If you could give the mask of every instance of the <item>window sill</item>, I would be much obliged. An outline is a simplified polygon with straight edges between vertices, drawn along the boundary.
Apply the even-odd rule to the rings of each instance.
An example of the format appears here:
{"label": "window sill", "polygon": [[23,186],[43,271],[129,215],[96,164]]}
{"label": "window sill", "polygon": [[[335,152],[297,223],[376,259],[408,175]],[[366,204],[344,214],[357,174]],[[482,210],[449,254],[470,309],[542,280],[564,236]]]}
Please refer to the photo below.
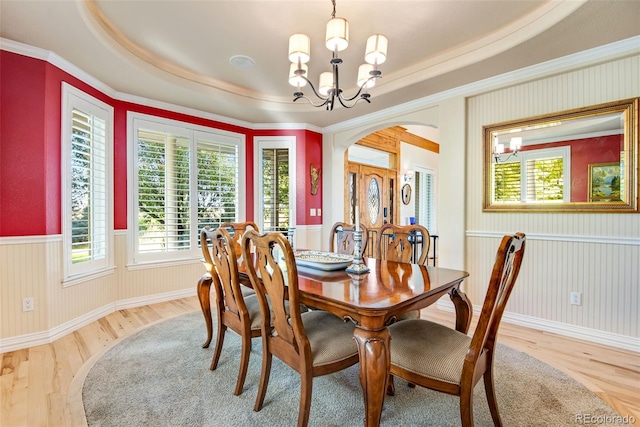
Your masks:
{"label": "window sill", "polygon": [[202,264],[202,259],[192,258],[191,259],[175,260],[166,260],[150,261],[134,263],[128,263],[126,267],[128,271],[144,270],[149,269],[153,269],[161,267],[169,267],[185,265]]}
{"label": "window sill", "polygon": [[98,270],[69,277],[63,279],[62,284],[63,288],[72,286],[92,280],[109,275],[114,274],[116,269],[115,266],[111,266]]}

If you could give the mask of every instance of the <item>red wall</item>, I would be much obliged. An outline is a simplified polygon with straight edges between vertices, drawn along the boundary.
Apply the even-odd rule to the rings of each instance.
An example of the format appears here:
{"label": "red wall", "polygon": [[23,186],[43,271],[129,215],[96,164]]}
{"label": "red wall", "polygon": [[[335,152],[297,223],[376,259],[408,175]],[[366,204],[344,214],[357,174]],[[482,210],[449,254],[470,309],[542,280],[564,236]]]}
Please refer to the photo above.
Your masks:
{"label": "red wall", "polygon": [[588,172],[590,164],[599,163],[611,163],[620,161],[620,153],[624,148],[624,135],[612,135],[609,136],[571,140],[553,143],[530,145],[524,146],[522,151],[569,146],[571,155],[571,202],[588,202]]}
{"label": "red wall", "polygon": [[310,193],[309,163],[321,166],[322,134],[306,130],[253,130],[237,126],[165,110],[115,100],[47,62],[0,50],[0,153],[0,236],[21,236],[61,234],[61,85],[64,81],[114,107],[114,227],[121,230],[127,228],[127,158],[126,117],[128,110],[244,134],[246,138],[246,146],[247,220],[253,220],[254,201],[253,168],[253,137],[260,135],[292,135],[297,137],[297,224],[321,224],[321,217],[309,217],[309,207],[322,207],[322,186],[314,197]]}
{"label": "red wall", "polygon": [[624,149],[624,135],[614,135],[608,136],[571,141],[571,164],[572,168],[571,175],[571,202],[588,202],[588,173],[590,164],[599,163],[607,163],[620,162],[620,154]]}
{"label": "red wall", "polygon": [[266,131],[263,130],[254,132],[254,136],[295,136],[297,141],[296,146],[296,174],[297,178],[296,185],[297,202],[295,207],[297,224],[314,225],[322,224],[322,216],[310,216],[310,209],[315,209],[317,210],[322,208],[322,175],[320,177],[320,185],[316,194],[311,196],[310,164],[320,168],[322,174],[322,135],[311,131],[305,130],[289,131],[280,130]]}

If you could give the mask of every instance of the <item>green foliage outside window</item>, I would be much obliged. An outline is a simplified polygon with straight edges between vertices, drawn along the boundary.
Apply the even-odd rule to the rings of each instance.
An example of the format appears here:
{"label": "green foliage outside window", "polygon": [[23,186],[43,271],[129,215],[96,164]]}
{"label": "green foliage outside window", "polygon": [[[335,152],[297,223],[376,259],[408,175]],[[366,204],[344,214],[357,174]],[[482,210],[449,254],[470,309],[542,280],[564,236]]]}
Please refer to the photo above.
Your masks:
{"label": "green foliage outside window", "polygon": [[286,232],[290,225],[289,177],[289,156],[288,149],[263,149],[262,159],[263,181],[263,219],[265,231],[279,231]]}
{"label": "green foliage outside window", "polygon": [[553,157],[551,158],[526,160],[523,177],[523,163],[519,160],[502,163],[494,163],[494,201],[506,203],[519,202],[523,201],[523,192],[526,188],[526,201],[545,202],[562,201],[564,197],[564,166],[562,157]]}

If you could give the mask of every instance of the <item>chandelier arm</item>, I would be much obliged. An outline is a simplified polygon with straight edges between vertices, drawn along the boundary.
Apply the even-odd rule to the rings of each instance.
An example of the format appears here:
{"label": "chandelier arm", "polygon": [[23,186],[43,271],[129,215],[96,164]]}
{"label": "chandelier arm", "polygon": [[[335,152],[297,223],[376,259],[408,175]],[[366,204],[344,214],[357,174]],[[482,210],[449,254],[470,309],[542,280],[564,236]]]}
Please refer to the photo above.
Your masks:
{"label": "chandelier arm", "polygon": [[322,107],[330,103],[330,99],[323,99],[323,103],[317,104],[313,103],[311,99],[303,94],[299,93],[301,94],[296,95],[293,101],[294,102],[300,99],[304,99],[305,100],[311,105],[314,107]]}
{"label": "chandelier arm", "polygon": [[[359,89],[355,95],[349,98],[344,97],[343,98],[342,93],[338,94],[338,98],[348,102],[352,101],[360,96],[362,92],[365,88],[369,81],[370,81],[377,78],[381,78],[381,75],[375,75],[370,77],[361,85]],[[366,100],[370,103],[368,99]]]}
{"label": "chandelier arm", "polygon": [[330,97],[324,97],[318,93],[318,92],[311,81],[305,76],[301,74],[300,73],[299,77],[303,78],[307,83],[317,97],[324,102],[324,103],[320,105],[324,105],[329,101]]}
{"label": "chandelier arm", "polygon": [[348,105],[344,102],[350,102],[348,101],[355,99],[353,98],[349,99],[351,100],[345,100],[341,98],[343,97],[338,97],[338,100],[341,105],[345,108],[353,108],[359,101],[363,100],[367,102],[367,103],[371,103],[369,97],[366,97],[362,96],[357,99],[350,105]]}
{"label": "chandelier arm", "polygon": [[509,154],[506,158],[502,159],[503,154],[495,154],[494,152],[495,163],[505,163],[512,157],[517,157],[518,151],[514,151],[516,152],[509,153]]}

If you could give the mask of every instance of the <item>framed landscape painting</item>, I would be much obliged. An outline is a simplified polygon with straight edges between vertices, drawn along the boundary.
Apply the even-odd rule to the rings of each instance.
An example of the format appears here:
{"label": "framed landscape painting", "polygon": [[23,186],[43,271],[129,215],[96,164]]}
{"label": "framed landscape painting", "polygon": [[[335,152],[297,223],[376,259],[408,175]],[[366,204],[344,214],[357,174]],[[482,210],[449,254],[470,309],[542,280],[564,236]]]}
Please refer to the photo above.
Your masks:
{"label": "framed landscape painting", "polygon": [[588,166],[589,170],[588,202],[606,202],[621,201],[621,189],[622,187],[620,162],[613,163],[603,163],[591,164]]}

